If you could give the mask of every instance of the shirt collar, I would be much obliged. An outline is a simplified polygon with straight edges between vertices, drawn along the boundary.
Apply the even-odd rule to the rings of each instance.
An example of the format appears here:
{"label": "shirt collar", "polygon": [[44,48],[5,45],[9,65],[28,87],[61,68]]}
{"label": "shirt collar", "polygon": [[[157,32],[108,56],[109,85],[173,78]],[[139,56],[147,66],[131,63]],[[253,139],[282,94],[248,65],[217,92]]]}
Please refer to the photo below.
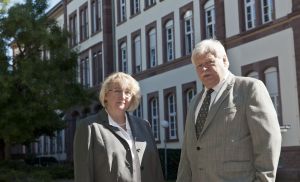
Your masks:
{"label": "shirt collar", "polygon": [[[108,112],[108,116],[109,124],[115,127],[121,128],[117,122],[113,120],[111,116],[110,116]],[[126,129],[127,130],[131,129],[130,128],[128,120],[127,114],[125,114]]]}

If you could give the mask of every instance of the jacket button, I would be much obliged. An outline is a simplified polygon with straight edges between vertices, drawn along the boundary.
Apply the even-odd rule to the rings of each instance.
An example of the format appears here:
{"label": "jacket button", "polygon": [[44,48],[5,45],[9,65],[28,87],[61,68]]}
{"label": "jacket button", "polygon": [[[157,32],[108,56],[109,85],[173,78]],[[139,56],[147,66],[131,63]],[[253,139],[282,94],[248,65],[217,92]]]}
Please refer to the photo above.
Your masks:
{"label": "jacket button", "polygon": [[201,148],[199,146],[195,149],[200,150]]}

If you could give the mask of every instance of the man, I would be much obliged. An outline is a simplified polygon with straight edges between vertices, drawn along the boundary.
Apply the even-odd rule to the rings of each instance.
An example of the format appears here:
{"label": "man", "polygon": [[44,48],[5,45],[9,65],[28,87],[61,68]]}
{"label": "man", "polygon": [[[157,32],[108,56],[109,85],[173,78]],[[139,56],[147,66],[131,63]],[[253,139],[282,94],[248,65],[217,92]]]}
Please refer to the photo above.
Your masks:
{"label": "man", "polygon": [[229,70],[229,62],[224,47],[219,41],[210,39],[211,40],[204,40],[196,45],[191,58],[199,78],[205,87],[202,92],[194,97],[190,104],[186,122],[185,133],[182,149],[180,162],[178,170],[177,182],[255,182],[275,181],[277,167],[280,154],[281,144],[281,136],[280,129],[276,113],[268,92],[266,88],[262,82],[256,79],[245,77],[234,76]]}

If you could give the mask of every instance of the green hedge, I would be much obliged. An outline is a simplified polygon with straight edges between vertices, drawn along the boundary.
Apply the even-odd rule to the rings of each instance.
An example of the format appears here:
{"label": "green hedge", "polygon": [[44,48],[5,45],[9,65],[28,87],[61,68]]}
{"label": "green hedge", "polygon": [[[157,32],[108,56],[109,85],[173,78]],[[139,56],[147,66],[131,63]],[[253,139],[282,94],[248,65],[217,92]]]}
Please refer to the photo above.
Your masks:
{"label": "green hedge", "polygon": [[19,182],[50,182],[57,179],[72,179],[74,178],[73,173],[73,166],[70,164],[62,164],[54,165],[46,167],[33,166],[25,164],[23,161],[0,161],[0,182],[12,182],[10,181]]}

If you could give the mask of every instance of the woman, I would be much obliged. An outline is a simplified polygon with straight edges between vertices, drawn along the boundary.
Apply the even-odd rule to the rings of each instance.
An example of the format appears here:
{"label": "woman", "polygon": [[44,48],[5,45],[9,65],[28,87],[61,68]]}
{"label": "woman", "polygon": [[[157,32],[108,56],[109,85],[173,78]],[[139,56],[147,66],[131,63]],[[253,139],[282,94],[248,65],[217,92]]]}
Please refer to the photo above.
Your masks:
{"label": "woman", "polygon": [[99,96],[100,101],[104,108],[96,115],[82,120],[76,130],[74,142],[74,160],[75,182],[159,182],[164,181],[159,158],[155,142],[148,122],[139,118],[129,115],[127,111],[132,111],[136,109],[140,100],[140,88],[137,81],[129,75],[121,72],[117,72],[107,77],[102,86]]}

